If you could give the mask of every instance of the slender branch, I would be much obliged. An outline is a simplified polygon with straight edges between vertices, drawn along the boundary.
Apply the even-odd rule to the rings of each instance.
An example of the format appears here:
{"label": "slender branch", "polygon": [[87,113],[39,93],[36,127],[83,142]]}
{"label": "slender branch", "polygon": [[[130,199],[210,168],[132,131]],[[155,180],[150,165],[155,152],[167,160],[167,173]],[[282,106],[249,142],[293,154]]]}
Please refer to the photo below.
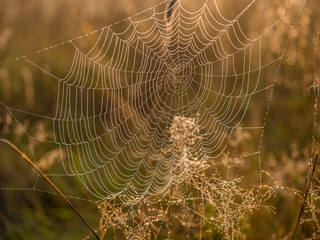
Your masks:
{"label": "slender branch", "polygon": [[82,221],[90,230],[98,240],[100,240],[100,239],[95,232],[90,226],[88,223],[81,215],[78,211],[73,205],[59,189],[35,164],[19,149],[12,143],[9,141],[5,139],[1,139],[0,137],[0,142],[4,143],[8,145],[21,155],[22,158],[24,159],[35,169],[57,192],[67,203],[80,218]]}
{"label": "slender branch", "polygon": [[313,166],[312,172],[308,182],[307,187],[305,191],[303,202],[301,207],[298,219],[296,223],[292,238],[292,240],[294,240],[299,223],[304,210],[304,208],[306,201],[307,197],[311,184],[311,182],[313,178],[315,171],[319,156],[320,153],[317,153]]}

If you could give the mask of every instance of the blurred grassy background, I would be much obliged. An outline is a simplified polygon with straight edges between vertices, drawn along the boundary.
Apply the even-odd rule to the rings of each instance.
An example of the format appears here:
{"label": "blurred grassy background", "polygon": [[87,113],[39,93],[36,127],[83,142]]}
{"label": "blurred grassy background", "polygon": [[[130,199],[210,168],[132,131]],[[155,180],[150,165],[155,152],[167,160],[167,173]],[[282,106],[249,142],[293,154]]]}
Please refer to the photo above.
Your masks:
{"label": "blurred grassy background", "polygon": [[[266,126],[262,156],[264,167],[274,174],[282,185],[298,189],[303,187],[313,135],[319,140],[319,126],[314,132],[313,115],[315,102],[312,85],[319,71],[319,51],[315,46],[320,42],[316,35],[320,30],[320,20],[319,3],[315,0],[306,2],[288,45],[287,52],[279,72]],[[132,15],[160,2],[156,0],[145,1],[135,0],[98,0],[94,1],[84,0],[42,0],[1,0],[0,5],[0,62],[38,50],[92,31]],[[88,231],[70,209],[66,205],[37,175],[17,154],[6,146],[0,145],[1,160],[0,167],[0,239],[81,239],[88,235]],[[0,65],[0,99],[8,106],[17,106],[22,109],[32,109],[36,112],[46,113],[52,106],[49,93],[38,95],[45,89],[56,89],[55,84],[45,83],[43,76],[34,75],[31,82],[15,81],[13,76],[16,72],[28,79],[29,69],[9,63]],[[292,230],[301,202],[291,191],[282,191],[271,204],[276,207],[276,215],[261,211],[252,215],[249,229],[246,235],[247,239],[278,239],[284,237]],[[97,229],[99,216],[93,197],[81,185],[73,179],[64,178],[64,182],[56,182],[64,192],[80,199],[70,199],[91,224]],[[18,145],[25,152],[32,156],[33,152],[29,140],[18,123],[11,118],[4,106],[0,105],[0,112],[5,120],[5,126],[0,129],[0,137],[9,139]],[[33,128],[39,135],[44,134],[40,122],[33,123],[32,119],[25,119],[19,123],[24,127]],[[248,114],[258,122],[264,117],[265,109],[254,106],[249,109]],[[17,97],[14,92],[20,92],[22,88],[30,89],[26,95]],[[239,147],[245,151],[251,148],[244,141]],[[41,148],[39,156],[52,149]],[[43,102],[43,104],[33,104],[32,99]],[[35,182],[39,190],[32,190]],[[56,61],[61,61],[61,55]],[[36,105],[37,109],[32,108]]]}

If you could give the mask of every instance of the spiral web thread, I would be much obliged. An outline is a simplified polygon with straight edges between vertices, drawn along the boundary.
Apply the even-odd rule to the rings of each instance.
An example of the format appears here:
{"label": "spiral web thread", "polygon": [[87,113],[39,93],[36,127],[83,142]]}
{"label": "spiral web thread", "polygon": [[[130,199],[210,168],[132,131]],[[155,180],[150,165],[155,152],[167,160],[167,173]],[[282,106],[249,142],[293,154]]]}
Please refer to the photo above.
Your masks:
{"label": "spiral web thread", "polygon": [[[63,171],[47,175],[57,177],[77,177],[91,194],[100,201],[118,196],[123,202],[136,202],[148,196],[157,196],[160,202],[162,196],[169,192],[172,185],[177,185],[193,176],[190,172],[197,172],[207,164],[223,157],[229,146],[235,131],[242,130],[258,132],[261,139],[255,151],[247,153],[238,158],[255,160],[261,170],[260,153],[266,120],[278,69],[285,52],[286,42],[279,43],[278,50],[269,55],[262,50],[271,46],[273,35],[280,26],[285,26],[287,36],[289,36],[304,2],[289,0],[277,3],[278,13],[265,21],[254,19],[254,11],[262,11],[268,8],[268,4],[263,1],[248,1],[237,8],[227,18],[222,3],[216,0],[198,1],[195,9],[189,10],[187,1],[180,0],[161,3],[133,16],[85,35],[15,59],[42,73],[56,82],[57,90],[54,115],[45,115],[6,106],[13,115],[32,115],[44,120],[46,132],[51,133],[44,139],[40,139],[25,130],[30,140],[49,143],[58,147]],[[36,57],[52,50],[67,48],[73,52],[73,57],[65,76],[61,78],[43,66]],[[256,126],[248,125],[247,114],[251,102],[256,104],[267,95],[268,103],[264,108],[261,125]],[[244,18],[248,18],[255,30],[253,35],[247,24]],[[258,183],[262,185],[262,178],[259,171]]]}

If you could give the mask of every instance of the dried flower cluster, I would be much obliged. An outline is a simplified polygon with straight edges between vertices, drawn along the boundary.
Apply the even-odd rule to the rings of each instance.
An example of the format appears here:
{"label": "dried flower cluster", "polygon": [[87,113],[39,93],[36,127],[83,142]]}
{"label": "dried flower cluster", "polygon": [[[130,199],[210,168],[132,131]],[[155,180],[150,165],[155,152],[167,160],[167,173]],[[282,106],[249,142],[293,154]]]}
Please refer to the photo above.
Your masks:
{"label": "dried flower cluster", "polygon": [[230,169],[238,167],[237,161],[226,156],[219,161],[211,162],[204,154],[200,154],[196,142],[202,139],[198,117],[175,116],[169,131],[170,146],[162,151],[172,156],[173,165],[171,173],[172,185],[165,197],[149,196],[149,201],[155,203],[152,207],[142,199],[131,203],[117,202],[115,197],[100,203],[99,208],[101,213],[100,228],[103,237],[110,228],[121,230],[126,239],[149,239],[160,234],[166,235],[170,238],[178,233],[173,233],[172,226],[180,226],[186,228],[185,237],[197,234],[201,236],[207,231],[214,231],[220,234],[225,239],[240,237],[249,215],[263,207],[271,212],[272,208],[263,203],[276,193],[276,188],[260,185],[248,189],[241,187],[242,177],[232,177],[228,174],[221,174],[225,172],[230,172]]}
{"label": "dried flower cluster", "polygon": [[177,184],[182,183],[186,181],[188,182],[193,176],[196,173],[204,166],[206,159],[202,153],[197,149],[197,145],[202,138],[200,135],[200,127],[198,121],[199,114],[197,114],[197,117],[174,116],[172,124],[169,130],[170,137],[169,140],[171,144],[165,149],[162,150],[167,154],[171,154],[173,158],[172,183]]}
{"label": "dried flower cluster", "polygon": [[126,204],[126,203],[117,202],[117,195],[112,199],[106,200],[99,205],[98,207],[101,213],[100,223],[99,227],[101,232],[101,239],[103,239],[108,229],[112,229],[114,235],[116,231],[120,231],[123,238],[133,240],[151,239],[152,232],[157,232],[158,228],[155,223],[160,222],[163,217],[163,212],[161,209],[149,208],[148,205],[150,204],[144,204],[141,202],[135,205]]}

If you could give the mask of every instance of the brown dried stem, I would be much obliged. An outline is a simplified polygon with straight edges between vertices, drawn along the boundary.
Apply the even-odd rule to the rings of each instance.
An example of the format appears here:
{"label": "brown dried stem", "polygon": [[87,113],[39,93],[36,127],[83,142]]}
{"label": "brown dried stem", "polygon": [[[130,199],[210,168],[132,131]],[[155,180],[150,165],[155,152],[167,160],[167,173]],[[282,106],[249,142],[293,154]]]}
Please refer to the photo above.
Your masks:
{"label": "brown dried stem", "polygon": [[302,205],[300,211],[298,219],[296,223],[294,231],[292,236],[292,240],[294,240],[299,223],[304,210],[304,208],[306,201],[309,190],[311,185],[311,181],[312,181],[315,171],[319,156],[320,153],[317,153],[313,166],[312,172],[310,177],[306,188],[305,193],[303,196],[304,197]]}
{"label": "brown dried stem", "polygon": [[21,155],[21,157],[27,161],[45,180],[54,188],[57,192],[67,203],[80,218],[82,221],[90,230],[98,240],[100,240],[100,239],[95,232],[90,226],[87,221],[83,218],[79,212],[73,205],[59,189],[35,164],[19,149],[12,143],[9,141],[5,139],[1,139],[0,137],[0,142],[4,143],[8,145]]}

